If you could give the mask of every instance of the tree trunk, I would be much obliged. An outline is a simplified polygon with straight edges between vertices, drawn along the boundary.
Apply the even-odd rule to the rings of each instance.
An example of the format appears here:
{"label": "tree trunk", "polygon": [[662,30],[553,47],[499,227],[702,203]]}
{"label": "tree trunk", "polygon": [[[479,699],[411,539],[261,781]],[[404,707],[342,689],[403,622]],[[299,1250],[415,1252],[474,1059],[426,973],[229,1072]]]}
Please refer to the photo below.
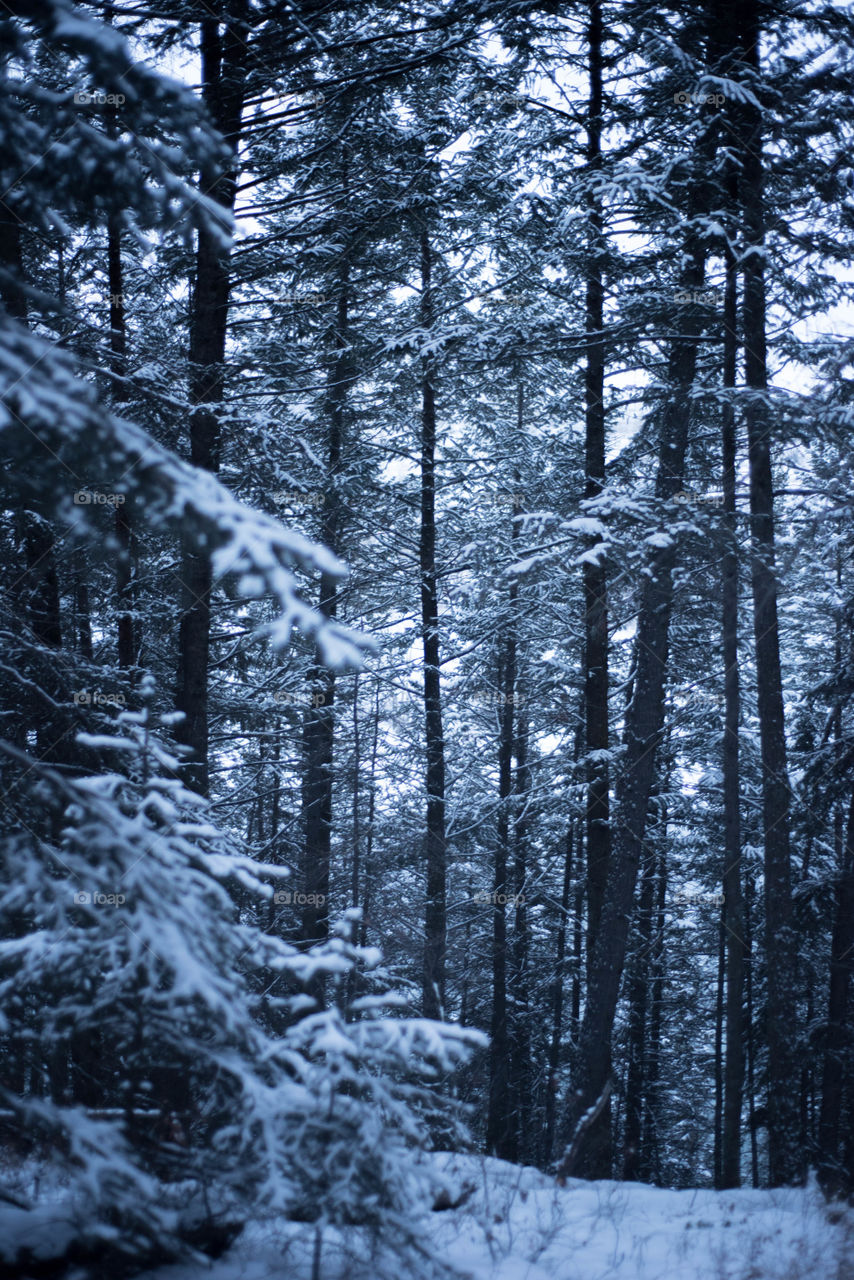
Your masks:
{"label": "tree trunk", "polygon": [[74,605],[74,614],[73,623],[77,649],[81,656],[89,662],[93,662],[91,611],[87,573],[88,569],[86,556],[82,549],[77,548],[72,554]]}
{"label": "tree trunk", "polygon": [[844,1154],[839,1151],[842,1132],[841,1123],[846,1074],[850,1081],[852,1052],[849,1006],[854,968],[854,795],[849,807],[845,842],[836,890],[836,909],[832,935],[826,1040],[822,1068],[822,1083],[819,1125],[820,1177],[824,1188],[837,1193],[850,1191],[851,1169],[846,1170]]}
{"label": "tree trunk", "polygon": [[7,203],[6,198],[11,192],[6,190],[0,196],[0,265],[6,274],[0,275],[0,299],[8,314],[24,322],[27,320],[27,305],[26,296],[23,290],[23,268],[21,246],[21,221],[17,211],[12,204]]}
{"label": "tree trunk", "polygon": [[[517,1157],[517,1131],[515,1099],[511,1097],[511,1064],[507,980],[507,928],[508,868],[510,833],[510,808],[513,789],[512,776],[516,674],[516,653],[515,632],[511,619],[508,623],[501,659],[498,684],[500,704],[499,769],[499,797],[493,901],[492,973],[493,993],[490,1051],[490,1091],[487,1136],[487,1149],[500,1158],[514,1161]],[[518,589],[515,579],[510,585],[511,609]]]}
{"label": "tree trunk", "polygon": [[[745,241],[743,318],[745,379],[750,394],[746,409],[749,459],[755,649],[763,790],[765,933],[768,987],[766,1017],[769,1064],[768,1095],[769,1173],[771,1186],[797,1181],[803,1176],[803,1158],[799,1148],[798,1076],[791,1009],[795,990],[795,957],[797,942],[792,926],[789,813],[790,800],[779,644],[771,450],[771,424],[767,402],[762,111],[746,103],[738,105],[741,118],[739,194]],[[759,12],[757,0],[737,4],[739,52],[747,66],[759,73]]]}
{"label": "tree trunk", "polygon": [[551,1031],[549,1044],[548,1069],[545,1103],[545,1122],[541,1162],[545,1166],[550,1162],[554,1145],[557,1091],[559,1086],[560,1051],[562,1038],[566,948],[570,899],[573,876],[573,851],[577,822],[572,818],[567,829],[563,876],[551,998]]}
{"label": "tree trunk", "polygon": [[[219,465],[220,440],[218,408],[224,395],[224,365],[230,286],[229,254],[209,230],[199,228],[191,317],[189,395],[193,407],[190,417],[190,457],[194,465],[215,472]],[[181,573],[182,591],[176,705],[185,718],[176,728],[176,736],[193,752],[183,771],[187,784],[202,794],[208,793],[208,680],[212,575],[210,557],[188,536],[183,539]],[[235,154],[240,136],[245,87],[245,58],[248,35],[246,0],[232,0],[230,15],[222,31],[216,18],[205,19],[201,25],[202,98],[209,113]],[[200,183],[203,192],[231,213],[235,203],[236,175],[234,166],[226,173],[201,172]]]}
{"label": "tree trunk", "polygon": [[[445,763],[441,697],[435,502],[436,479],[435,462],[436,438],[435,372],[432,358],[424,356],[422,375],[421,460],[421,497],[419,550],[426,749],[426,899],[423,980],[423,1004],[425,1017],[439,1018],[443,1012],[445,996],[446,905]],[[421,231],[420,242],[422,327],[427,333],[433,324],[432,257],[426,225]]]}
{"label": "tree trunk", "polygon": [[745,983],[747,1034],[746,1049],[747,1053],[748,1119],[751,1148],[751,1181],[754,1189],[759,1188],[759,1172],[755,1072],[755,1047],[753,981],[753,962],[754,956],[751,908],[754,894],[753,879],[748,875],[745,886],[744,904],[745,910]]}
{"label": "tree trunk", "polygon": [[[738,538],[736,524],[736,424],[733,404],[726,402],[723,409],[722,442],[722,475],[725,549],[722,560],[723,644],[725,718],[722,754],[724,814],[724,921],[726,944],[726,981],[724,1091],[720,1181],[722,1189],[739,1187],[741,1182],[741,1120],[744,1067],[743,1032],[744,940],[744,913],[741,877],[740,780],[739,740],[740,694],[738,659]],[[737,277],[732,253],[727,253],[724,311],[724,387],[736,386],[737,325]]]}
{"label": "tree trunk", "polygon": [[626,1088],[623,1165],[622,1175],[625,1180],[635,1181],[640,1179],[642,1160],[642,1123],[646,1083],[650,955],[651,950],[656,871],[654,851],[648,848],[645,853],[637,918],[636,950],[631,967],[628,985],[629,1018],[628,1039],[628,1064]]}
{"label": "tree trunk", "polygon": [[[304,835],[303,878],[306,901],[302,911],[301,938],[306,946],[327,939],[329,930],[329,887],[333,807],[334,707],[336,687],[335,672],[321,665],[318,652],[309,675],[310,703],[304,715],[304,742],[305,760],[302,793]],[[341,549],[343,517],[341,487],[347,398],[353,375],[349,330],[349,276],[345,265],[339,283],[332,359],[329,371],[327,397],[329,427],[326,483],[324,491],[321,541],[338,556]],[[336,618],[338,606],[338,579],[323,571],[320,580],[319,611],[329,618]]]}
{"label": "tree trunk", "polygon": [[662,1178],[658,1132],[660,1105],[660,1067],[664,1001],[665,967],[664,937],[666,910],[667,876],[666,845],[667,821],[665,812],[662,827],[662,850],[657,857],[656,882],[656,922],[651,954],[651,981],[648,1046],[639,1178],[660,1185]]}
{"label": "tree trunk", "polygon": [[54,554],[55,541],[52,527],[46,519],[26,510],[22,513],[20,533],[26,566],[26,571],[17,587],[21,600],[25,602],[29,625],[34,640],[50,648],[59,650],[62,646],[59,587]]}
{"label": "tree trunk", "polygon": [[722,1157],[724,1089],[723,1039],[726,943],[725,905],[722,904],[718,924],[718,946],[715,1015],[714,1054],[715,1097],[713,1127],[713,1184],[716,1190],[720,1190],[722,1183]]}
{"label": "tree trunk", "polygon": [[[609,813],[609,769],[603,754],[609,748],[607,570],[602,554],[594,563],[586,561],[583,566],[584,613],[584,683],[586,739],[585,749],[588,760],[587,839],[587,886],[588,908],[587,951],[589,968],[600,920],[606,884],[611,844]],[[585,466],[585,499],[596,498],[604,488],[606,453],[604,395],[605,359],[603,328],[603,263],[602,216],[597,196],[588,195],[589,242],[586,271]],[[599,0],[591,0],[588,36],[589,94],[587,112],[587,167],[591,176],[600,166],[603,101],[602,78],[602,18]]]}
{"label": "tree trunk", "polygon": [[526,710],[521,708],[518,715],[515,743],[516,760],[514,856],[514,926],[511,953],[511,1006],[510,1029],[511,1084],[518,1135],[518,1160],[528,1165],[533,1159],[532,1073],[531,1066],[529,968],[530,934],[527,909],[527,850],[529,837],[532,779],[528,756],[528,723]]}
{"label": "tree trunk", "polygon": [[[632,699],[626,711],[622,767],[616,794],[617,820],[614,824],[613,850],[601,921],[588,980],[587,1001],[579,1035],[576,1082],[567,1117],[567,1147],[560,1171],[567,1177],[575,1167],[591,1178],[611,1176],[610,1133],[600,1108],[594,1121],[593,1110],[609,1090],[611,1066],[611,1037],[624,964],[637,875],[645,835],[648,806],[654,778],[655,759],[664,721],[664,692],[673,591],[674,540],[670,536],[651,552],[649,567],[642,584],[635,651],[636,667]],[[662,408],[656,497],[667,508],[682,488],[690,401],[697,349],[696,321],[685,307],[669,361],[668,384],[671,390]],[[685,289],[695,289],[702,283],[703,269],[700,249],[689,250],[690,263],[681,282]]]}
{"label": "tree trunk", "polygon": [[[125,314],[124,276],[121,252],[120,222],[115,214],[108,220],[108,275],[110,330],[110,367],[112,376],[112,401],[119,406],[126,398],[125,388],[127,341]],[[115,513],[115,531],[119,549],[117,562],[116,579],[118,609],[117,638],[118,663],[120,668],[126,669],[134,666],[136,654],[134,636],[132,567],[133,563],[132,534],[128,514],[124,505],[117,505]]]}
{"label": "tree trunk", "polygon": [[363,947],[367,945],[369,918],[372,902],[373,878],[374,873],[373,858],[373,848],[376,801],[376,778],[379,732],[380,706],[379,685],[377,686],[374,705],[368,807],[366,845],[364,867],[363,909],[358,943]]}

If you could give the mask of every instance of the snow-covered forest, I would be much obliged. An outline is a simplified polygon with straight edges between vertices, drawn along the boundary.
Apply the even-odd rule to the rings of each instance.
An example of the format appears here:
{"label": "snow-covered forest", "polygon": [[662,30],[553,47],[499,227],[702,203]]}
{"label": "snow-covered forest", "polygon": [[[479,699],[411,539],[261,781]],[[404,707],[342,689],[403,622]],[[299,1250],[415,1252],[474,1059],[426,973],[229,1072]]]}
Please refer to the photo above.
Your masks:
{"label": "snow-covered forest", "polygon": [[839,0],[113,0],[9,0],[0,7],[0,807],[0,1280],[194,1279],[390,1280],[461,1276],[499,1280],[850,1280],[854,1274],[854,236],[854,11]]}

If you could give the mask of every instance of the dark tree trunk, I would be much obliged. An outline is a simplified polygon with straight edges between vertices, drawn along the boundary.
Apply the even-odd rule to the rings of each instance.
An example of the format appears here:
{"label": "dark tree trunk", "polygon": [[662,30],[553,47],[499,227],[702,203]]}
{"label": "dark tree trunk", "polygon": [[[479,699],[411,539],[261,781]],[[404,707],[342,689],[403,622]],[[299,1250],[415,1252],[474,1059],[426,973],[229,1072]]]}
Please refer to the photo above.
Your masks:
{"label": "dark tree trunk", "polygon": [[756,1058],[755,1047],[753,984],[753,963],[754,955],[753,944],[752,907],[754,896],[754,887],[752,879],[749,875],[746,880],[744,899],[745,939],[745,986],[747,1031],[746,1044],[747,1058],[748,1116],[751,1150],[751,1181],[754,1189],[759,1188],[759,1172],[755,1069]]}
{"label": "dark tree trunk", "polygon": [[[745,381],[750,394],[746,409],[749,458],[754,629],[763,789],[765,935],[768,985],[766,1019],[769,1065],[768,1098],[769,1178],[773,1186],[800,1180],[803,1175],[803,1156],[799,1149],[798,1075],[791,1008],[795,984],[796,939],[792,925],[790,850],[790,802],[779,643],[771,449],[771,423],[767,402],[762,111],[747,103],[740,105],[739,156],[741,164],[739,194],[745,241],[743,318]],[[739,54],[754,73],[759,71],[759,9],[757,0],[737,4]]]}
{"label": "dark tree trunk", "polygon": [[73,553],[74,627],[77,649],[81,656],[91,662],[93,658],[91,612],[87,572],[87,560],[82,550],[78,549]]}
{"label": "dark tree trunk", "polygon": [[[302,942],[307,945],[325,940],[329,931],[329,894],[333,792],[335,672],[321,665],[318,654],[309,676],[310,704],[305,712],[304,725],[305,761],[302,794],[304,832],[303,879],[306,901],[303,908],[301,928]],[[329,428],[326,485],[324,491],[321,540],[336,556],[341,550],[343,515],[341,486],[347,400],[353,374],[349,330],[349,279],[345,266],[340,281],[327,394]],[[338,609],[338,579],[327,573],[321,573],[319,609],[327,618],[336,618]]]}
{"label": "dark tree trunk", "polygon": [[[120,225],[118,218],[114,214],[108,220],[108,267],[110,334],[110,361],[113,404],[120,405],[126,398],[125,388],[127,345],[123,267],[122,263]],[[119,549],[116,574],[118,610],[117,637],[118,664],[120,668],[131,668],[136,662],[136,649],[134,638],[133,597],[133,558],[132,533],[128,514],[124,504],[116,506],[115,529]]]}
{"label": "dark tree trunk", "polygon": [[[625,716],[624,750],[616,795],[618,821],[614,825],[613,850],[601,922],[588,979],[587,1001],[579,1035],[576,1081],[567,1116],[567,1147],[560,1171],[567,1176],[574,1168],[589,1177],[609,1177],[611,1172],[609,1127],[604,1109],[598,1109],[595,1121],[588,1118],[610,1089],[612,1031],[624,965],[638,869],[643,846],[657,750],[664,722],[664,692],[673,591],[674,542],[671,538],[654,550],[641,587],[633,694]],[[671,389],[662,408],[656,497],[668,509],[682,488],[690,401],[697,351],[697,322],[687,307],[669,359],[668,384]],[[682,283],[687,290],[701,285],[703,272],[701,252],[694,249]]]}
{"label": "dark tree trunk", "polygon": [[22,287],[23,281],[23,270],[21,244],[21,222],[16,209],[5,198],[11,194],[7,191],[0,194],[0,266],[4,274],[0,275],[0,300],[9,315],[26,322],[27,316],[27,300]]}
{"label": "dark tree trunk", "polygon": [[[436,435],[435,370],[431,357],[424,357],[422,378],[421,453],[421,500],[419,553],[422,638],[424,660],[424,695],[426,750],[426,898],[423,979],[423,1004],[425,1017],[439,1018],[444,1010],[446,937],[446,878],[445,763],[441,695],[435,500],[436,484]],[[432,326],[434,315],[432,276],[432,257],[428,233],[425,226],[421,231],[420,244],[422,325],[426,333]]]}
{"label": "dark tree trunk", "polygon": [[[191,316],[189,394],[193,407],[190,417],[190,453],[192,464],[214,472],[218,470],[220,449],[219,410],[224,391],[224,366],[230,283],[229,254],[209,230],[199,229]],[[176,729],[176,737],[193,751],[184,769],[186,783],[204,795],[208,793],[208,680],[210,632],[211,561],[189,536],[183,540],[181,573],[182,591],[176,706],[185,716]],[[202,96],[210,115],[235,153],[239,141],[245,89],[245,59],[248,35],[246,0],[232,0],[230,17],[223,27],[212,17],[201,23]],[[232,212],[236,193],[236,175],[233,167],[227,173],[201,173],[202,192]]]}
{"label": "dark tree trunk", "polygon": [[[351,907],[355,910],[360,910],[361,840],[360,786],[361,782],[361,726],[359,718],[359,678],[357,674],[354,680],[353,703],[353,781],[352,804],[352,836]],[[351,935],[353,942],[357,943],[358,935],[357,923],[354,919]]]}
{"label": "dark tree trunk", "polygon": [[[15,585],[15,593],[25,613],[34,639],[51,648],[62,648],[59,590],[54,551],[55,541],[51,525],[40,516],[28,511],[21,511],[17,535],[22,548],[26,570]],[[0,196],[0,266],[6,274],[0,276],[0,297],[8,314],[26,324],[28,315],[26,295],[23,290],[23,268],[21,246],[21,223],[16,210],[6,203],[7,191]]]}
{"label": "dark tree trunk", "polygon": [[30,629],[36,641],[56,650],[62,647],[59,587],[54,555],[55,542],[52,526],[43,517],[25,511],[22,515],[21,534],[26,570],[18,586],[19,597],[25,604]]}
{"label": "dark tree trunk", "polygon": [[554,971],[551,993],[551,1031],[549,1043],[548,1070],[545,1100],[545,1120],[541,1164],[546,1165],[550,1162],[554,1145],[557,1095],[559,1084],[560,1053],[563,1030],[563,1014],[567,935],[569,918],[570,899],[574,870],[573,858],[575,835],[577,823],[573,817],[567,830]]}
{"label": "dark tree trunk", "polygon": [[655,931],[652,944],[650,972],[651,978],[648,1044],[639,1179],[660,1184],[662,1176],[658,1130],[660,1111],[660,1067],[664,1004],[664,994],[666,959],[664,945],[665,916],[667,885],[666,836],[666,814],[664,814],[662,828],[662,849],[657,858],[655,901]]}
{"label": "dark tree trunk", "polygon": [[834,1192],[850,1192],[852,1171],[845,1152],[841,1152],[843,1103],[846,1081],[850,1084],[854,1054],[849,1009],[854,971],[854,795],[849,808],[845,841],[836,889],[836,906],[831,948],[827,1027],[822,1070],[821,1102],[819,1124],[820,1177],[824,1188]]}
{"label": "dark tree trunk", "polygon": [[585,888],[584,879],[580,869],[583,863],[585,834],[583,827],[578,828],[578,858],[573,910],[573,956],[570,1023],[570,1038],[573,1046],[577,1045],[580,1030],[583,956],[583,935]]}
{"label": "dark tree trunk", "polygon": [[516,758],[514,855],[514,925],[512,946],[510,991],[512,1004],[510,1022],[511,1087],[518,1134],[518,1159],[526,1165],[533,1160],[532,1069],[531,1060],[529,970],[530,932],[527,908],[527,851],[529,838],[532,779],[528,755],[528,723],[526,710],[522,707],[519,711],[515,739]]}
{"label": "dark tree trunk", "polygon": [[[591,960],[603,904],[611,845],[609,814],[609,769],[603,754],[609,748],[607,571],[603,554],[593,563],[585,561],[583,568],[584,605],[584,677],[586,744],[588,762],[587,836],[588,966]],[[597,498],[605,484],[606,443],[604,398],[605,358],[603,327],[603,267],[602,216],[597,196],[590,194],[588,201],[589,240],[586,273],[585,464],[585,499]],[[602,18],[599,0],[591,0],[588,34],[589,94],[587,112],[587,166],[591,177],[600,166],[603,101],[602,76]]]}
{"label": "dark tree trunk", "polygon": [[627,991],[629,1007],[628,1062],[625,1103],[624,1147],[622,1176],[626,1181],[640,1180],[642,1164],[642,1125],[646,1083],[649,986],[651,945],[652,941],[656,872],[654,850],[647,848],[644,859],[636,929],[636,951],[631,965]]}
{"label": "dark tree trunk", "polygon": [[721,1189],[722,1177],[722,1155],[724,1092],[723,1041],[726,941],[725,907],[722,903],[718,925],[718,945],[715,1013],[714,1058],[715,1096],[713,1128],[713,1184],[716,1189]]}
{"label": "dark tree trunk", "polygon": [[379,686],[378,684],[374,704],[370,773],[364,876],[363,905],[359,941],[361,947],[367,945],[369,915],[372,903],[373,877],[373,846],[376,802],[376,775],[379,734]]}
{"label": "dark tree trunk", "polygon": [[[490,1052],[490,1093],[487,1132],[487,1148],[500,1158],[513,1161],[517,1158],[517,1130],[515,1100],[511,1095],[511,1065],[507,978],[507,927],[508,869],[510,838],[510,811],[513,788],[512,769],[514,738],[514,712],[516,680],[516,649],[515,632],[512,622],[508,621],[499,671],[499,806],[497,824],[495,870],[493,886],[493,905],[492,965],[493,995]],[[512,609],[518,587],[514,579],[510,589]]]}
{"label": "dark tree trunk", "polygon": [[[736,424],[733,404],[726,402],[723,409],[722,444],[722,473],[725,547],[722,560],[723,644],[725,718],[722,754],[724,813],[724,864],[723,879],[726,956],[726,979],[724,1088],[720,1183],[722,1188],[737,1188],[741,1181],[741,1121],[744,1066],[743,1031],[744,940],[744,914],[741,875],[740,784],[739,736],[740,700],[738,657],[738,538],[736,524]],[[732,253],[727,255],[724,313],[724,387],[736,386],[737,325],[737,277]]]}

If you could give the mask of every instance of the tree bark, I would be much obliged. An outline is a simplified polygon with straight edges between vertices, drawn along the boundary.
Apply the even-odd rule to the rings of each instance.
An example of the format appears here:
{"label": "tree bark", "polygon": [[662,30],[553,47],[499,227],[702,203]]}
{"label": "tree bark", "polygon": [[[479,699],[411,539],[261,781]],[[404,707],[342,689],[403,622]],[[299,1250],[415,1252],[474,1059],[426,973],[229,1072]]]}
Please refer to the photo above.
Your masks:
{"label": "tree bark", "polygon": [[[728,402],[723,407],[722,444],[722,474],[725,548],[722,560],[722,610],[725,716],[722,756],[724,813],[724,865],[723,880],[726,953],[725,1058],[720,1184],[723,1189],[739,1187],[741,1183],[741,1120],[744,1067],[743,1030],[744,945],[744,912],[741,876],[740,780],[739,738],[740,694],[738,659],[738,538],[736,524],[736,430],[734,406]],[[724,387],[736,386],[737,320],[737,277],[733,255],[726,253],[726,282],[724,306]]]}
{"label": "tree bark", "polygon": [[566,951],[570,898],[574,871],[573,858],[575,835],[577,823],[573,817],[569,824],[567,832],[555,960],[551,996],[551,1029],[548,1060],[548,1074],[545,1103],[545,1121],[541,1164],[546,1165],[550,1162],[554,1145],[557,1091],[559,1086],[560,1053],[562,1038]]}
{"label": "tree bark", "polygon": [[745,885],[744,903],[745,913],[745,987],[747,1028],[746,1051],[748,1106],[748,1122],[750,1134],[751,1154],[751,1181],[754,1189],[759,1188],[759,1172],[755,1072],[756,1053],[755,1046],[753,984],[753,961],[754,957],[752,917],[751,908],[754,895],[754,887],[752,879],[748,874]]}
{"label": "tree bark", "polygon": [[713,1186],[718,1190],[722,1188],[722,1159],[724,1092],[723,1038],[724,1028],[724,1005],[726,957],[726,939],[725,906],[722,903],[718,923],[718,946],[715,1015],[714,1054],[715,1096],[713,1128]]}
{"label": "tree bark", "polygon": [[640,1179],[642,1164],[642,1125],[646,1082],[650,958],[652,939],[656,870],[654,850],[648,848],[645,853],[637,918],[636,949],[628,983],[629,1021],[628,1036],[628,1064],[626,1089],[623,1163],[622,1175],[625,1180],[635,1181]]}
{"label": "tree bark", "polygon": [[[654,777],[655,758],[664,722],[664,692],[673,591],[674,541],[670,535],[653,552],[642,584],[635,651],[636,670],[631,701],[626,711],[622,768],[616,791],[617,820],[614,825],[613,849],[602,915],[589,973],[587,1001],[579,1035],[576,1081],[567,1116],[567,1149],[560,1168],[565,1177],[578,1168],[587,1177],[610,1177],[610,1136],[598,1111],[598,1121],[588,1124],[580,1141],[574,1138],[610,1085],[611,1039],[624,964],[637,875],[645,837],[648,806]],[[662,408],[656,497],[667,507],[682,488],[690,401],[697,349],[696,323],[687,307],[681,318],[669,360],[668,383],[670,391]],[[700,248],[692,247],[681,284],[688,290],[702,284],[703,262]]]}
{"label": "tree bark", "polygon": [[533,1160],[533,1136],[529,971],[530,932],[527,908],[527,852],[529,836],[532,778],[528,755],[528,720],[525,708],[521,707],[518,714],[515,737],[516,777],[514,789],[515,813],[514,848],[514,925],[511,952],[511,1008],[510,1029],[511,1085],[518,1136],[518,1160],[527,1165]]}
{"label": "tree bark", "polygon": [[846,1153],[840,1151],[842,1132],[841,1124],[846,1078],[851,1079],[853,1050],[849,1008],[854,970],[854,794],[848,812],[846,836],[836,889],[836,905],[831,948],[827,1027],[822,1069],[821,1104],[819,1121],[820,1179],[826,1190],[837,1193],[851,1191],[852,1169],[846,1166]]}
{"label": "tree bark", "polygon": [[[421,458],[421,495],[419,551],[422,642],[424,658],[424,694],[426,753],[426,899],[423,974],[423,1004],[425,1016],[437,1019],[443,1013],[445,998],[446,917],[446,871],[445,762],[441,695],[435,500],[436,482],[436,430],[435,371],[432,358],[424,356],[422,366]],[[421,293],[422,327],[428,333],[434,318],[431,249],[426,225],[420,235]]]}
{"label": "tree bark", "polygon": [[12,203],[7,203],[6,197],[11,193],[7,191],[0,195],[0,267],[3,273],[0,277],[0,300],[9,315],[26,323],[27,317],[27,301],[23,286],[23,269],[21,243],[21,220],[17,210]]}
{"label": "tree bark", "polygon": [[[749,103],[738,104],[740,173],[739,196],[745,243],[742,271],[744,283],[743,316],[745,381],[750,394],[745,412],[748,438],[752,548],[751,558],[758,710],[762,768],[764,855],[765,936],[768,984],[766,1018],[769,1065],[768,1101],[769,1177],[772,1186],[802,1179],[804,1158],[799,1148],[798,1076],[791,1005],[795,986],[796,939],[792,925],[790,830],[790,801],[779,642],[770,418],[767,397],[764,213],[761,109]],[[756,0],[735,5],[740,56],[756,77],[759,71],[759,7]]]}
{"label": "tree bark", "polygon": [[657,857],[656,880],[656,922],[651,954],[651,980],[648,1045],[641,1148],[640,1179],[660,1184],[662,1180],[658,1124],[660,1109],[660,1069],[666,960],[664,946],[667,882],[666,839],[667,821],[665,812],[662,827],[662,848]]}
{"label": "tree bark", "polygon": [[[334,710],[336,687],[335,672],[321,664],[318,653],[309,675],[310,703],[304,715],[304,743],[305,761],[302,792],[304,834],[303,877],[306,900],[302,912],[301,939],[307,946],[328,938],[331,841],[333,810]],[[341,269],[327,395],[329,429],[326,484],[323,497],[321,541],[338,556],[341,549],[343,517],[341,486],[347,398],[353,375],[349,330],[349,276],[346,266]],[[323,571],[320,578],[319,611],[329,618],[336,618],[338,608],[338,579]]]}
{"label": "tree bark", "polygon": [[[589,966],[599,925],[607,877],[611,843],[609,815],[609,769],[603,754],[609,747],[608,692],[609,688],[607,570],[602,554],[594,563],[586,561],[583,566],[584,614],[584,677],[586,744],[588,762],[587,837],[587,887],[588,909],[587,950]],[[605,357],[603,329],[603,221],[598,199],[592,192],[588,197],[589,246],[587,255],[585,320],[586,338],[585,399],[585,499],[595,499],[605,486],[606,441],[604,399]],[[602,18],[599,0],[591,0],[588,33],[589,92],[586,123],[587,137],[586,160],[589,174],[594,174],[600,166],[603,101],[602,72]]]}
{"label": "tree bark", "polygon": [[363,907],[359,938],[359,942],[362,947],[367,945],[369,918],[372,902],[373,881],[374,873],[373,847],[375,823],[377,757],[378,751],[380,708],[379,686],[377,684],[372,721],[372,740],[365,858],[364,863],[364,876]]}
{"label": "tree bark", "polygon": [[[218,407],[224,395],[224,366],[230,287],[229,254],[209,230],[199,228],[191,316],[189,395],[193,407],[190,417],[190,457],[194,465],[216,473],[219,467],[220,439]],[[181,573],[182,591],[176,705],[185,718],[176,728],[176,735],[193,753],[183,769],[186,784],[205,795],[208,791],[208,681],[212,574],[210,556],[189,535],[183,539]],[[203,172],[200,177],[201,191],[232,213],[236,197],[236,152],[240,136],[245,87],[245,60],[248,31],[246,0],[231,0],[230,13],[222,31],[218,19],[206,18],[201,25],[202,97],[212,118],[235,154],[235,162],[227,172]]]}
{"label": "tree bark", "polygon": [[[127,337],[125,313],[124,276],[121,249],[120,222],[115,214],[108,219],[108,270],[110,337],[110,368],[112,376],[112,401],[119,406],[126,398],[124,379],[126,375]],[[127,511],[124,505],[117,505],[115,513],[115,531],[119,549],[116,573],[116,592],[119,611],[117,625],[117,651],[119,668],[127,669],[135,665],[136,653],[133,612],[133,559],[132,532]]]}
{"label": "tree bark", "polygon": [[[512,618],[508,619],[499,672],[499,806],[497,823],[495,873],[493,885],[493,905],[492,968],[493,990],[490,1054],[490,1092],[486,1147],[498,1157],[512,1161],[517,1159],[517,1128],[514,1102],[511,1098],[511,1063],[507,971],[507,925],[508,869],[510,838],[510,809],[513,791],[512,769],[514,738],[514,718],[516,679],[516,638]],[[512,611],[518,588],[515,578],[510,586],[510,607]]]}

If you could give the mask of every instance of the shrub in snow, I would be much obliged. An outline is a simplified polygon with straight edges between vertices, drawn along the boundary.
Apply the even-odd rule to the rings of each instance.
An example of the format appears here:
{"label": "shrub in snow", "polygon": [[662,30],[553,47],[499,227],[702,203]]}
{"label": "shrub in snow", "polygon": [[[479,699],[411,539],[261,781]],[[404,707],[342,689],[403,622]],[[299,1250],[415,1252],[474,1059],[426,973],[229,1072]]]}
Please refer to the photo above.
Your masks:
{"label": "shrub in snow", "polygon": [[[342,992],[353,968],[376,965],[377,955],[354,947],[341,935],[305,952],[263,932],[228,890],[233,885],[260,903],[271,898],[270,869],[242,856],[206,816],[206,805],[174,778],[177,762],[149,727],[149,710],[121,712],[113,734],[79,734],[80,747],[124,759],[123,769],[71,777],[6,743],[4,771],[20,812],[2,846],[0,997],[5,1076],[0,1102],[19,1143],[64,1170],[49,1211],[59,1230],[46,1233],[42,1204],[0,1209],[2,1257],[19,1265],[27,1256],[132,1268],[203,1248],[216,1252],[253,1215],[278,1213],[331,1226],[354,1224],[391,1235],[399,1247],[419,1247],[412,1209],[427,1192],[418,1186],[410,1150],[427,1139],[427,1117],[437,1104],[428,1085],[459,1063],[475,1039],[458,1028],[392,1015],[380,997],[362,997],[351,1010],[318,1007],[308,993],[321,979]],[[276,977],[290,993],[278,1001],[278,1031],[269,1031],[269,1005],[259,990]],[[23,817],[38,808],[43,816],[37,827]]]}

